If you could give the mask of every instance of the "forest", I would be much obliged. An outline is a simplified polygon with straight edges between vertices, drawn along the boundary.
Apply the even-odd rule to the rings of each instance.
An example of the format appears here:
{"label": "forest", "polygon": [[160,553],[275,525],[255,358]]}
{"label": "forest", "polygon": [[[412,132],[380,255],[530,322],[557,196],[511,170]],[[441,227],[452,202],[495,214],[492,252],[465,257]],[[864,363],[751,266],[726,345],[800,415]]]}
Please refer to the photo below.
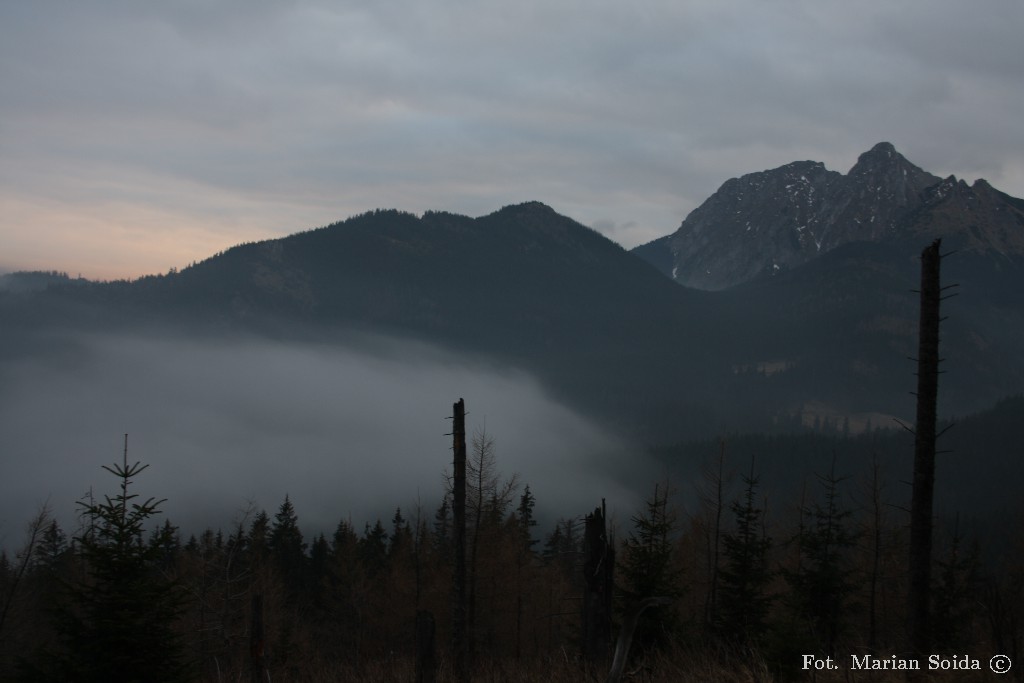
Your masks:
{"label": "forest", "polygon": [[[477,432],[465,453],[463,566],[458,562],[457,473],[449,469],[434,502],[394,508],[393,517],[357,528],[343,518],[331,532],[305,536],[300,526],[301,502],[285,497],[273,514],[252,507],[227,525],[185,535],[160,512],[163,501],[146,488],[146,464],[132,461],[127,435],[121,461],[104,466],[111,492],[80,499],[77,527],[65,530],[43,509],[28,523],[22,547],[0,557],[0,679],[32,681],[605,681],[620,633],[629,629],[633,639],[619,681],[903,680],[902,674],[849,670],[850,658],[871,655],[884,662],[907,655],[908,524],[877,459],[867,453],[856,476],[838,469],[836,456],[820,452],[820,469],[796,496],[776,497],[763,483],[757,457],[737,459],[727,438],[719,441],[695,481],[653,481],[645,503],[626,520],[608,519],[598,491],[592,508],[540,530],[530,484],[500,470],[493,435]],[[1003,653],[1016,662],[1024,644],[1024,539],[1018,519],[1006,519],[1002,548],[985,547],[953,517],[938,522],[932,564],[931,648],[943,663],[942,680],[990,680],[989,658]],[[805,655],[841,663],[837,671],[807,670]],[[641,612],[636,607],[653,597],[658,603]],[[977,660],[982,670],[962,670]],[[1024,680],[1018,667],[1010,679]]]}

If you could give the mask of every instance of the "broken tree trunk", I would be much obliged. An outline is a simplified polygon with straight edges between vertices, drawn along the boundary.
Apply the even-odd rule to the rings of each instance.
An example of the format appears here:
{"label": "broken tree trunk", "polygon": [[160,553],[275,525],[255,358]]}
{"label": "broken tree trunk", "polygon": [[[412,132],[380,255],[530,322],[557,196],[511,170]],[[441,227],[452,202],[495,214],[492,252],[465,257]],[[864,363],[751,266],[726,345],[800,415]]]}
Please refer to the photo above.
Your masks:
{"label": "broken tree trunk", "polygon": [[917,385],[917,407],[915,429],[915,451],[912,490],[909,558],[908,635],[911,651],[918,656],[927,656],[930,646],[930,578],[931,574],[933,495],[936,447],[937,401],[939,366],[939,337],[941,288],[940,281],[940,240],[935,240],[922,254]]}
{"label": "broken tree trunk", "polygon": [[634,633],[638,625],[640,617],[643,611],[652,606],[663,606],[671,604],[671,598],[657,596],[646,598],[635,605],[625,614],[616,645],[613,662],[605,683],[620,683],[629,654]]}
{"label": "broken tree trunk", "polygon": [[614,550],[610,542],[607,530],[604,499],[602,505],[585,518],[584,552],[585,556],[584,567],[585,590],[582,609],[583,627],[582,649],[584,658],[593,665],[607,661],[611,643],[612,599],[614,584]]}
{"label": "broken tree trunk", "polygon": [[453,492],[453,533],[455,556],[453,622],[453,640],[456,680],[465,683],[469,680],[467,654],[468,649],[467,628],[466,555],[466,462],[465,411],[464,400],[460,399],[453,407],[453,441],[454,459]]}

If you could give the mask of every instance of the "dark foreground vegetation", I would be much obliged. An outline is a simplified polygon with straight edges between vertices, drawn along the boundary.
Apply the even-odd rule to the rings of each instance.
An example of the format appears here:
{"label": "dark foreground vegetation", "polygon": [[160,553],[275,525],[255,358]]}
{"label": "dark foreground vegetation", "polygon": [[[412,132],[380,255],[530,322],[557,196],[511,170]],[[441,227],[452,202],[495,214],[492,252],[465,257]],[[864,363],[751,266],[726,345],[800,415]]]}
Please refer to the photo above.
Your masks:
{"label": "dark foreground vegetation", "polygon": [[[669,483],[654,484],[645,505],[615,530],[598,507],[540,533],[530,487],[499,473],[492,439],[479,433],[469,449],[466,483],[466,645],[469,677],[481,681],[605,681],[617,636],[637,602],[655,595],[669,600],[642,613],[637,624],[625,675],[647,681],[902,680],[902,673],[848,670],[852,655],[907,656],[906,623],[908,533],[906,511],[890,505],[892,484],[871,467],[867,476],[847,477],[826,454],[825,466],[799,495],[777,500],[760,482],[758,461],[733,462],[723,442],[697,483],[699,503],[684,510]],[[396,509],[391,519],[358,529],[343,518],[331,533],[304,537],[296,507],[287,496],[273,515],[255,508],[226,527],[184,537],[169,520],[159,521],[160,500],[144,496],[144,465],[130,463],[126,445],[124,461],[106,467],[116,481],[115,494],[81,501],[78,528],[64,530],[43,511],[29,525],[24,546],[0,561],[0,680],[40,681],[458,681],[452,653],[454,536],[451,492],[440,491],[430,508]],[[930,626],[933,653],[978,659],[982,670],[940,670],[941,680],[990,680],[989,658],[1001,653],[1024,665],[1024,538],[1019,511],[1003,516],[1000,547],[985,547],[954,520],[936,527]],[[837,661],[840,671],[803,670],[806,654]],[[1002,679],[1024,680],[1020,665]]]}

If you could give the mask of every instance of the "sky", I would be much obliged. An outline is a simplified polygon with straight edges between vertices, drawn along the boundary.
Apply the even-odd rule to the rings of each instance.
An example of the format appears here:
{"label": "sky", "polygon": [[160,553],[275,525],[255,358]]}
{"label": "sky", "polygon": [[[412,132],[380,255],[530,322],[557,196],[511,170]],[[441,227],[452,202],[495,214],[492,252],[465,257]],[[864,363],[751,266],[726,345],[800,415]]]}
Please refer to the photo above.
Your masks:
{"label": "sky", "polygon": [[630,248],[674,231],[687,214],[730,178],[808,158],[845,173],[875,143],[888,140],[913,162],[936,175],[986,180],[1011,195],[1024,198],[1024,40],[1024,4],[1017,0],[860,0],[687,0],[653,1],[563,0],[378,0],[373,2],[300,0],[170,0],[142,3],[125,0],[0,2],[0,271],[46,268],[97,279],[130,278],[185,266],[238,243],[292,234],[377,208],[485,215],[506,205],[536,199]]}

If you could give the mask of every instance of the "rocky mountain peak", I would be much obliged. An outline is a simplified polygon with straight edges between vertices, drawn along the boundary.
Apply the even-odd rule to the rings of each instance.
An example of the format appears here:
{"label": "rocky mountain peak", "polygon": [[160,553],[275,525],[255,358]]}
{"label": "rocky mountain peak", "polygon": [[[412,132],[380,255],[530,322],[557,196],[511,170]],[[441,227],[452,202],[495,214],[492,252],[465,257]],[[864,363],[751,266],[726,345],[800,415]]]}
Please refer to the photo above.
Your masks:
{"label": "rocky mountain peak", "polygon": [[860,156],[851,170],[830,188],[826,210],[819,220],[822,250],[827,251],[846,243],[856,241],[876,241],[894,234],[900,221],[921,202],[925,191],[940,181],[939,177],[926,172],[906,159],[891,143],[881,142]]}
{"label": "rocky mountain peak", "polygon": [[861,154],[858,159],[858,165],[866,163],[870,163],[875,160],[886,159],[891,159],[895,157],[903,158],[892,143],[883,141],[876,144],[869,150]]}
{"label": "rocky mountain peak", "polygon": [[756,276],[765,270],[779,270],[803,261],[805,252],[816,252],[819,247],[811,227],[830,186],[841,176],[815,161],[797,161],[772,170],[753,173],[729,180],[703,204],[690,214],[675,234],[637,249],[640,255],[664,270],[681,284],[702,289],[723,289]]}
{"label": "rocky mountain peak", "polygon": [[925,190],[921,205],[907,218],[905,230],[924,239],[943,238],[945,244],[954,249],[1012,257],[1024,257],[1024,202],[998,191],[983,179],[979,179],[972,185],[951,175]]}
{"label": "rocky mountain peak", "polygon": [[895,179],[902,177],[915,178],[926,177],[930,185],[939,180],[937,176],[927,173],[912,163],[899,153],[891,143],[881,141],[870,150],[861,154],[857,162],[850,170],[847,176],[852,179],[870,177],[891,177]]}
{"label": "rocky mountain peak", "polygon": [[[998,192],[982,180],[971,187],[953,177],[943,180],[908,161],[890,142],[881,142],[864,152],[846,175],[828,170],[819,162],[801,161],[731,179],[684,220],[677,232],[636,249],[636,253],[685,286],[708,290],[725,289],[764,275],[801,265],[844,244],[861,241],[882,241],[908,234],[932,234],[927,221],[933,220],[944,226],[939,234],[950,235],[970,223],[981,238],[971,238],[970,243],[1003,252],[1024,239],[1021,228],[1012,223],[1021,215],[1021,202]],[[991,235],[984,225],[1002,226]]]}

